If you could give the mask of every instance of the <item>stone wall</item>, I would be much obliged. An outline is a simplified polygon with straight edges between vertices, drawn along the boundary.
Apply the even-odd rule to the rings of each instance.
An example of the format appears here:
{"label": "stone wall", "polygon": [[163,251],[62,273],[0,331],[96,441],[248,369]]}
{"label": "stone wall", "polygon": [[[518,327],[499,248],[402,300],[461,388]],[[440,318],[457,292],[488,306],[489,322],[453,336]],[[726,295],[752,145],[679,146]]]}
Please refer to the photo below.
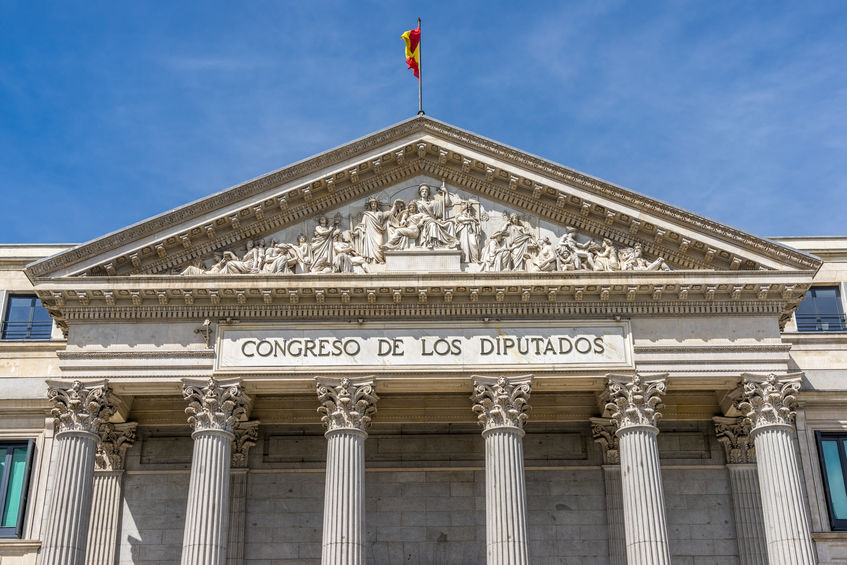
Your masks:
{"label": "stone wall", "polygon": [[[485,562],[483,441],[473,425],[375,425],[368,441],[366,557],[371,565],[406,564],[481,564]],[[534,565],[573,563],[583,565],[609,563],[604,483],[599,450],[591,440],[589,426],[569,424],[527,425],[526,452],[530,556]],[[318,426],[262,426],[258,444],[251,451],[247,494],[244,562],[250,565],[319,564],[323,505],[325,441]],[[662,442],[665,488],[673,563],[738,563],[727,474],[720,449],[709,433],[710,423],[665,423]],[[119,554],[121,564],[179,563],[185,510],[191,440],[186,428],[139,428],[139,440],[128,455]]]}

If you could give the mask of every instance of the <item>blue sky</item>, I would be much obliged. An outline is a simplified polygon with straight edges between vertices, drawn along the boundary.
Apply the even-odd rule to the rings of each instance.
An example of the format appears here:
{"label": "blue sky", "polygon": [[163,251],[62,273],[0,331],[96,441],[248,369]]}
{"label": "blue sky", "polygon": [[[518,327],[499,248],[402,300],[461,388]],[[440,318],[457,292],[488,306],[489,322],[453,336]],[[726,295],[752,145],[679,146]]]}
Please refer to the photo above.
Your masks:
{"label": "blue sky", "polygon": [[0,3],[0,190],[3,206],[0,242],[78,242],[88,240],[413,116],[417,109],[416,83],[404,65],[401,33],[423,17],[424,108],[430,116],[759,235],[847,235],[847,1],[692,2],[403,2],[130,2],[6,0]]}

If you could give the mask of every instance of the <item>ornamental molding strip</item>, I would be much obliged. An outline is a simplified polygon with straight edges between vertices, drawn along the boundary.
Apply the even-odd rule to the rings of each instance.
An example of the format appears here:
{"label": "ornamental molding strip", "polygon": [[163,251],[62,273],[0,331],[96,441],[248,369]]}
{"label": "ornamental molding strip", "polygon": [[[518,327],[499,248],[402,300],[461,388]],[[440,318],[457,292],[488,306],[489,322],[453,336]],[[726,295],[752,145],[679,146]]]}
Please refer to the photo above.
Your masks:
{"label": "ornamental molding strip", "polygon": [[594,442],[598,443],[602,450],[604,465],[620,465],[619,439],[616,434],[616,426],[610,418],[591,418],[590,421],[592,429],[592,434]]}
{"label": "ornamental molding strip", "polygon": [[528,403],[531,392],[532,379],[531,375],[512,377],[498,377],[476,376],[472,377],[474,389],[470,398],[473,402],[472,411],[477,414],[478,422],[485,432],[493,429],[510,428],[523,432],[524,424],[528,418],[528,413],[531,408]]}
{"label": "ornamental molding strip", "polygon": [[715,416],[713,420],[717,441],[724,447],[727,464],[755,464],[756,460],[754,443],[750,435],[751,430],[750,423],[742,417],[734,418]]}
{"label": "ornamental molding strip", "polygon": [[72,382],[52,380],[48,380],[47,398],[52,404],[51,414],[55,420],[57,433],[74,432],[83,432],[98,435],[101,424],[108,421],[117,409],[117,402],[112,393],[109,383],[105,380],[86,383],[76,380]]}
{"label": "ornamental molding strip", "polygon": [[617,434],[629,427],[644,426],[655,427],[662,416],[660,411],[663,407],[662,398],[666,391],[666,380],[667,374],[653,375],[649,379],[637,373],[633,375],[609,375],[607,394],[608,400],[605,406],[605,411],[609,413],[612,421],[617,427]]}
{"label": "ornamental molding strip", "polygon": [[189,405],[184,411],[189,415],[188,422],[196,433],[210,431],[216,431],[234,434],[234,429],[237,423],[247,419],[249,411],[252,406],[252,399],[244,391],[239,379],[226,379],[218,380],[211,378],[207,380],[183,379],[183,396]]}
{"label": "ornamental molding strip", "polygon": [[373,416],[377,412],[376,404],[379,398],[375,392],[372,378],[350,378],[316,377],[316,391],[320,405],[317,410],[321,415],[321,421],[327,433],[339,430],[354,430],[366,433]]}
{"label": "ornamental molding strip", "polygon": [[106,422],[101,425],[98,432],[100,439],[95,457],[95,471],[120,471],[124,469],[126,453],[136,440],[136,434],[137,422],[115,424]]}
{"label": "ornamental molding strip", "polygon": [[797,402],[796,395],[800,390],[803,373],[792,373],[781,376],[772,373],[765,376],[750,374],[742,374],[741,397],[737,404],[737,408],[744,417],[744,422],[751,428],[752,432],[767,426],[788,426],[793,427],[795,421]]}
{"label": "ornamental molding strip", "polygon": [[665,258],[673,267],[734,270],[788,268],[798,270],[816,270],[821,263],[811,256],[734,229],[555,164],[493,142],[426,117],[417,117],[332,151],[272,173],[30,265],[28,272],[32,279],[80,274],[107,276],[135,273],[163,273],[214,252],[226,250],[232,245],[318,215],[422,173],[446,181],[457,187],[534,214],[560,225],[569,225],[600,239],[607,237],[617,244],[631,247],[640,242],[646,255]]}

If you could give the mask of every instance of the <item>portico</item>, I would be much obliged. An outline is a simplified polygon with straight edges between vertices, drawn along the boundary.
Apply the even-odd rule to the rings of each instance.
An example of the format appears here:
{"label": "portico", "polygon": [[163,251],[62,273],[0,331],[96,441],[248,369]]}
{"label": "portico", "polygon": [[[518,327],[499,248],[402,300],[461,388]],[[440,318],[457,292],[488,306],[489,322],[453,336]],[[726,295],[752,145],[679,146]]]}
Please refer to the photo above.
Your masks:
{"label": "portico", "polygon": [[[798,385],[780,331],[820,264],[817,259],[420,116],[328,153],[32,265],[28,271],[38,294],[67,335],[54,396],[61,414],[63,394],[102,389],[83,429],[67,429],[60,417],[55,449],[75,482],[55,484],[42,556],[72,548],[54,563],[81,563],[79,555],[117,555],[118,563],[478,563],[501,564],[558,563],[567,557],[595,563],[662,563],[700,557],[747,564],[769,562],[814,563],[808,516],[790,509],[806,504],[794,450],[794,392]],[[94,463],[99,442],[101,455],[112,452],[111,483]]]}

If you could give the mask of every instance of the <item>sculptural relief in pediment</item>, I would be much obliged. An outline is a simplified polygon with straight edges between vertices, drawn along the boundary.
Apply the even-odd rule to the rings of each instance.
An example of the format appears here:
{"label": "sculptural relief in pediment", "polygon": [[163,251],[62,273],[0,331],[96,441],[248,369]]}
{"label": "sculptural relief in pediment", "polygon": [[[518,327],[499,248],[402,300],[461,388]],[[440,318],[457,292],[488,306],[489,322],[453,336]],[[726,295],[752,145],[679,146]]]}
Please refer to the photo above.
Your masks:
{"label": "sculptural relief in pediment", "polygon": [[528,214],[505,209],[500,205],[425,177],[417,177],[404,186],[393,188],[259,239],[252,239],[181,270],[182,275],[225,274],[252,274],[367,273],[391,271],[392,256],[413,250],[425,254],[427,250],[453,252],[458,270],[470,272],[636,271],[671,270],[662,258],[645,258],[639,244],[629,247],[618,246],[608,238],[598,239],[577,232],[576,228],[555,225]]}

